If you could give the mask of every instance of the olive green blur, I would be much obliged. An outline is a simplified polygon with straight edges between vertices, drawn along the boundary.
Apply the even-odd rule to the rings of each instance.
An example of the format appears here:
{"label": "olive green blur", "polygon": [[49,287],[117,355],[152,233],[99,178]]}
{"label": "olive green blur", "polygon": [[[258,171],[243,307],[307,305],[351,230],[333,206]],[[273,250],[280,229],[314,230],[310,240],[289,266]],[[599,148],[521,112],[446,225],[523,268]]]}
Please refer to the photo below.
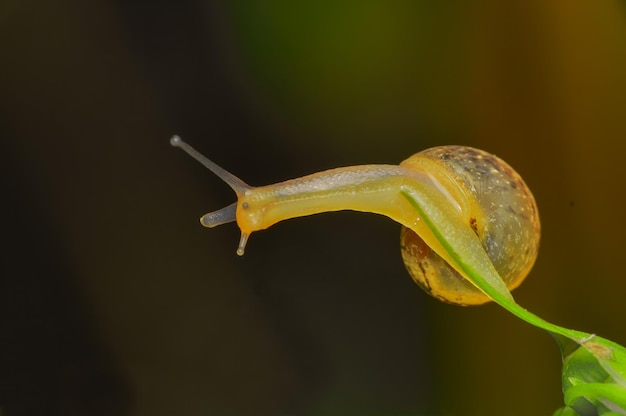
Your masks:
{"label": "olive green blur", "polygon": [[464,308],[442,303],[422,292],[405,271],[400,254],[398,225],[380,216],[346,212],[324,214],[285,222],[251,236],[242,259],[235,254],[240,233],[233,223],[209,230],[199,224],[200,215],[235,202],[232,190],[167,141],[174,133],[252,186],[273,183],[329,168],[370,163],[396,164],[426,147],[448,144],[472,146],[498,155],[520,173],[536,198],[542,225],[541,251],[534,269],[514,294],[518,303],[551,322],[626,344],[624,319],[626,207],[626,8],[625,1],[344,1],[153,1],[5,0],[0,3],[0,163],[4,249],[0,273],[0,413],[76,415],[224,415],[548,415],[562,405],[559,350],[549,336],[494,305]]}

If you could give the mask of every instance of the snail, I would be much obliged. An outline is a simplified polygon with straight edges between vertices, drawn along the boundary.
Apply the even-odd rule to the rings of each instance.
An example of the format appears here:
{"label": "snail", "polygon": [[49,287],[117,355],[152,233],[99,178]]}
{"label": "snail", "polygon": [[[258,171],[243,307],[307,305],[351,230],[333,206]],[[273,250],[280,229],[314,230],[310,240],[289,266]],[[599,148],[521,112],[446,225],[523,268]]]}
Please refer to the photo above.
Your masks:
{"label": "snail", "polygon": [[473,276],[478,275],[499,292],[512,299],[510,292],[524,280],[532,267],[538,254],[540,227],[537,207],[532,193],[519,175],[503,160],[482,150],[460,146],[444,146],[427,149],[415,154],[397,165],[374,164],[337,168],[266,186],[252,187],[202,155],[177,136],[170,138],[171,145],[182,149],[214,173],[233,189],[237,196],[237,202],[201,217],[200,223],[207,228],[236,221],[241,231],[237,254],[242,255],[252,232],[265,229],[282,220],[329,211],[350,210],[375,213],[387,216],[401,224],[401,253],[408,272],[419,286],[438,299],[458,305],[476,305],[488,302],[491,298]]}

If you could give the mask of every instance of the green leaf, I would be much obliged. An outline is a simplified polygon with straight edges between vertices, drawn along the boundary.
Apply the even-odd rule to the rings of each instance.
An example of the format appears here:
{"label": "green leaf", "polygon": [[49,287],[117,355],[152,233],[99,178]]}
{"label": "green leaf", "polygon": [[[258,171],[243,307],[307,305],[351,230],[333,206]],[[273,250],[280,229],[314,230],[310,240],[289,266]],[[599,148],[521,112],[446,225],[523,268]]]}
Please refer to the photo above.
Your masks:
{"label": "green leaf", "polygon": [[563,356],[563,365],[562,378],[565,406],[556,411],[553,416],[565,416],[626,415],[626,349],[615,342],[583,332],[569,329],[550,323],[528,311],[517,304],[497,272],[472,230],[458,218],[441,209],[436,196],[418,194],[404,189],[402,193],[416,210],[418,214],[453,261],[456,269],[494,301],[516,316],[530,324],[547,331],[553,336],[560,348]]}
{"label": "green leaf", "polygon": [[552,416],[579,416],[579,414],[573,409],[567,406],[566,406],[557,410]]}
{"label": "green leaf", "polygon": [[626,366],[626,349],[611,341],[596,336],[592,336],[589,340],[584,340],[576,350],[564,357],[562,379],[565,403],[577,411],[581,415],[591,414],[592,409],[597,409],[598,414],[617,414],[626,415],[626,384],[623,377]]}

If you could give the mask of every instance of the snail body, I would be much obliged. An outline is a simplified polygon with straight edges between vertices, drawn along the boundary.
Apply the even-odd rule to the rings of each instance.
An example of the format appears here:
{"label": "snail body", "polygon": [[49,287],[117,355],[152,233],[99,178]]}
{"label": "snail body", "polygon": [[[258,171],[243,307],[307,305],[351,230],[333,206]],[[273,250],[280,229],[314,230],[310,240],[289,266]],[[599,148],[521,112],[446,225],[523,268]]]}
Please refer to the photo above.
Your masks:
{"label": "snail body", "polygon": [[411,276],[421,287],[436,298],[455,304],[468,305],[485,303],[490,299],[471,277],[477,273],[500,292],[510,297],[509,291],[518,286],[532,268],[538,251],[540,225],[534,198],[520,176],[504,161],[484,151],[463,146],[445,146],[432,148],[415,154],[398,165],[365,165],[337,168],[266,186],[252,187],[197,152],[175,135],[170,141],[173,146],[180,147],[225,181],[236,193],[238,202],[200,217],[201,225],[211,227],[235,221],[242,232],[237,253],[243,255],[250,234],[286,219],[330,211],[351,210],[376,213],[389,217],[402,225],[401,238],[402,257]]}

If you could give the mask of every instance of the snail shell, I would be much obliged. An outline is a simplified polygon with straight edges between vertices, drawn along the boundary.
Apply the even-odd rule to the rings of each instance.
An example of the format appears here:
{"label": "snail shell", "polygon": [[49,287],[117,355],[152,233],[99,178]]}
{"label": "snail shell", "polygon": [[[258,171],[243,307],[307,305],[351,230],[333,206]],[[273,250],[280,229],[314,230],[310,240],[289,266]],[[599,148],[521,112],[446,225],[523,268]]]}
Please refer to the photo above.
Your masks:
{"label": "snail shell", "polygon": [[[521,177],[505,162],[492,154],[473,148],[458,146],[443,146],[428,149],[416,154],[399,164],[409,168],[430,170],[444,187],[443,192],[448,192],[458,204],[465,221],[475,232],[496,269],[508,288],[512,290],[521,284],[534,264],[538,253],[540,234],[540,222],[534,197]],[[402,226],[401,235],[401,251],[406,268],[416,283],[431,295],[446,302],[462,305],[477,305],[490,301],[488,297],[460,274],[438,255],[412,230]]]}

